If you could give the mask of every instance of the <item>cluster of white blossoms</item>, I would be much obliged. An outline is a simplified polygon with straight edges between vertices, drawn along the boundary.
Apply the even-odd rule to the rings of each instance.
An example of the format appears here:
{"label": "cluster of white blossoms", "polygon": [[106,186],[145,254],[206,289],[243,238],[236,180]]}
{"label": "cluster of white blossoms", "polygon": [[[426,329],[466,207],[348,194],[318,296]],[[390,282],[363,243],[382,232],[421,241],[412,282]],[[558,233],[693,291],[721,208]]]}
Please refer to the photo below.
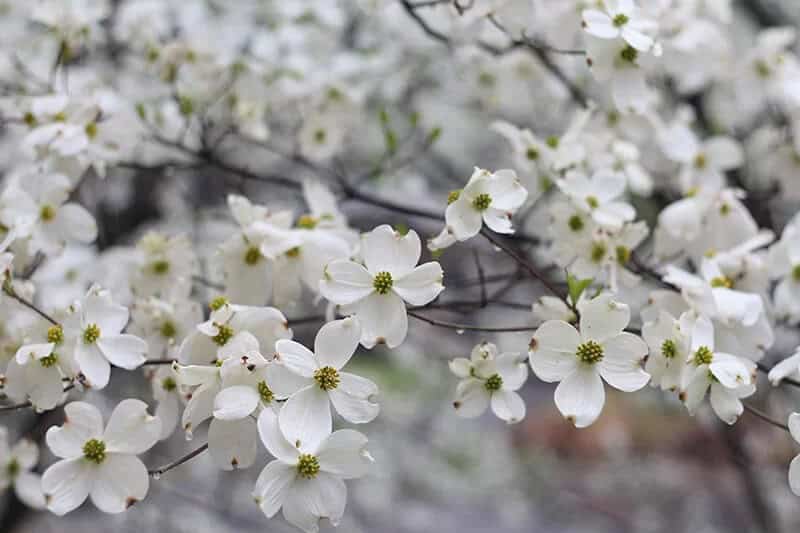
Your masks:
{"label": "cluster of white blossoms", "polygon": [[[451,356],[454,413],[472,419],[490,410],[507,424],[525,420],[529,369],[542,382],[555,383],[554,405],[570,424],[585,429],[601,417],[608,388],[631,393],[649,385],[681,401],[691,415],[709,408],[725,424],[736,424],[756,392],[759,371],[775,386],[800,386],[800,346],[790,355],[771,352],[778,334],[800,325],[800,197],[794,178],[800,165],[800,62],[792,51],[794,28],[764,28],[738,53],[731,1],[562,0],[219,2],[10,0],[3,3],[0,72],[3,176],[0,185],[0,411],[63,409],[64,424],[47,429],[45,443],[58,461],[40,469],[38,444],[0,426],[0,490],[12,487],[22,503],[63,516],[90,499],[102,512],[119,513],[147,497],[150,482],[175,467],[189,468],[202,452],[221,471],[254,467],[261,447],[271,455],[251,493],[267,518],[278,514],[305,532],[316,533],[323,518],[336,526],[344,516],[349,480],[367,475],[373,462],[362,428],[380,415],[379,388],[350,362],[365,350],[421,350],[408,317],[457,336],[467,330],[496,335]],[[86,391],[114,398],[114,377],[124,370],[146,379],[143,395],[118,402],[106,422]],[[475,310],[502,305],[505,292],[519,293],[520,328],[468,323]],[[147,469],[147,451],[174,436],[179,426],[187,440],[207,442],[165,467]],[[461,272],[475,258],[479,283],[456,283],[445,293],[443,266]],[[800,413],[777,421],[755,410],[800,442]],[[500,292],[486,289],[505,260],[516,266]],[[796,457],[789,470],[791,489],[800,496],[800,463]],[[299,324],[314,325],[313,350],[298,331]],[[462,314],[458,323],[426,313],[435,310]],[[458,291],[479,286],[480,301]],[[485,240],[494,250],[483,265]],[[473,165],[490,160],[494,172]],[[440,128],[428,116],[444,116]],[[527,280],[536,292],[517,288]]]}

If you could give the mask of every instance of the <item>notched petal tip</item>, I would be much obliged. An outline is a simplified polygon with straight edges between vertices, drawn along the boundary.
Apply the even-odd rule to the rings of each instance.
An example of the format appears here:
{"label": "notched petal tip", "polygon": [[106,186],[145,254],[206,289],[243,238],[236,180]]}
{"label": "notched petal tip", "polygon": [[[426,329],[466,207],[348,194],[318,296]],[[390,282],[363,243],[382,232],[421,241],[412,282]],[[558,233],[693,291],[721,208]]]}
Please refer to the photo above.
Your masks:
{"label": "notched petal tip", "polygon": [[128,497],[126,500],[125,506],[126,510],[140,501],[136,498],[132,497]]}

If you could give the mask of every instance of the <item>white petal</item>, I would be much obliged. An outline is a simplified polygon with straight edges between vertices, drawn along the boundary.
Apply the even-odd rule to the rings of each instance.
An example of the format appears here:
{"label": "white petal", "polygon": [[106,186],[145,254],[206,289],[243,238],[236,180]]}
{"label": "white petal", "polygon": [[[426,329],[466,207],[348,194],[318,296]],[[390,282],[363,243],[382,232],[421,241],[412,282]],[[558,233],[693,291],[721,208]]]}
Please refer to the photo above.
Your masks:
{"label": "white petal", "polygon": [[738,357],[722,353],[715,353],[712,362],[709,366],[709,370],[719,381],[724,387],[731,388],[736,388],[742,385],[746,385],[750,384],[752,380],[751,376],[753,368],[750,362]]}
{"label": "white petal", "polygon": [[69,203],[60,207],[54,222],[60,225],[59,230],[61,234],[73,240],[83,243],[92,243],[97,237],[97,225],[95,219],[86,209],[79,205],[74,203]]}
{"label": "white petal", "polygon": [[108,453],[104,462],[96,470],[90,495],[93,502],[97,508],[106,513],[121,513],[139,501],[143,500],[149,490],[149,477],[146,467],[139,458],[133,455],[113,453]]}
{"label": "white petal", "polygon": [[365,235],[363,245],[363,253],[366,267],[373,275],[383,271],[389,272],[395,278],[399,278],[410,273],[418,262],[421,252],[421,245],[419,237],[415,231],[411,230],[405,235],[400,234],[387,225],[381,225]]}
{"label": "white petal", "polygon": [[223,389],[215,396],[213,415],[215,419],[224,420],[239,420],[248,416],[255,411],[260,402],[260,397],[258,392],[252,386],[246,385],[237,385]]}
{"label": "white petal", "polygon": [[791,435],[797,443],[800,443],[800,413],[792,413],[788,419],[788,424],[789,430]]}
{"label": "white petal", "polygon": [[459,241],[464,241],[478,234],[482,226],[483,219],[481,213],[475,209],[468,198],[461,197],[446,207],[445,218],[447,227]]}
{"label": "white petal", "polygon": [[42,487],[41,476],[25,471],[18,474],[14,481],[14,485],[15,493],[20,500],[26,505],[34,509],[44,509],[46,505]]}
{"label": "white petal", "polygon": [[619,29],[615,27],[612,20],[607,14],[597,10],[591,9],[583,10],[582,16],[585,26],[585,31],[597,37],[605,39],[613,39],[619,35]]}
{"label": "white petal", "polygon": [[479,416],[484,413],[489,406],[490,402],[490,396],[484,385],[484,382],[476,379],[471,378],[462,381],[458,384],[453,405],[458,415],[467,418],[471,418]]}
{"label": "white petal", "polygon": [[60,427],[53,426],[47,431],[46,440],[48,446],[55,456],[65,458],[82,457],[84,444],[89,440],[95,438],[100,438],[103,433],[103,423],[102,416],[97,408],[90,404],[83,402],[71,402],[65,406],[65,423]]}
{"label": "white petal", "polygon": [[11,455],[16,459],[20,467],[25,470],[32,469],[37,464],[39,456],[39,450],[37,444],[28,438],[21,438],[10,450]]}
{"label": "white petal", "polygon": [[346,486],[342,480],[330,474],[321,472],[313,479],[298,478],[292,486],[284,501],[283,514],[287,521],[307,533],[316,533],[320,530],[318,523],[321,518],[328,518],[333,525],[338,525],[344,512],[347,492]]}
{"label": "white petal", "polygon": [[215,419],[210,422],[208,437],[209,451],[216,465],[222,470],[245,469],[254,463],[257,452],[257,436],[256,423],[248,417],[241,420],[230,421]]}
{"label": "white petal", "polygon": [[649,51],[654,42],[652,38],[632,27],[623,27],[621,34],[623,39],[635,49],[644,52]]}
{"label": "white petal", "polygon": [[362,477],[366,472],[370,464],[364,453],[368,441],[366,437],[358,431],[346,429],[333,432],[321,445],[316,456],[319,462],[321,470],[335,475],[344,479],[351,479]]}
{"label": "white petal", "polygon": [[616,71],[616,75],[612,79],[612,93],[615,104],[619,110],[624,112],[643,113],[647,110],[651,100],[651,94],[646,82],[644,73],[641,68],[626,68]]}
{"label": "white petal", "polygon": [[469,377],[472,367],[470,360],[462,357],[459,357],[449,362],[449,367],[452,373],[458,377],[463,379]]}
{"label": "white petal", "polygon": [[330,392],[330,399],[339,415],[349,422],[354,423],[366,423],[372,421],[378,414],[380,410],[380,405],[371,400],[378,392],[378,387],[371,380],[345,372],[340,372],[340,385]]}
{"label": "white petal", "polygon": [[104,336],[97,340],[97,345],[107,359],[116,366],[130,370],[136,369],[146,361],[146,355],[148,351],[147,344],[144,340],[136,336],[128,334],[119,335],[108,337]]}
{"label": "white petal", "polygon": [[307,453],[316,449],[319,445],[332,432],[332,419],[328,394],[315,385],[310,385],[291,396],[284,405],[279,414],[279,423],[281,430],[288,441],[297,448]]}
{"label": "white petal", "polygon": [[268,365],[265,371],[266,381],[270,389],[279,399],[285,399],[301,389],[313,383],[312,378],[307,378],[294,373],[278,361],[275,361]]}
{"label": "white petal", "polygon": [[640,338],[630,333],[625,332],[606,340],[602,345],[604,353],[603,358],[598,364],[598,371],[605,381],[617,389],[628,392],[639,390],[649,382],[650,376],[642,369],[641,364],[648,351],[646,343]]}
{"label": "white petal", "polygon": [[299,453],[297,449],[288,441],[280,430],[278,416],[272,409],[264,409],[259,416],[258,421],[258,432],[262,442],[273,457],[285,463],[293,464],[296,463]]}
{"label": "white petal", "polygon": [[513,353],[505,353],[498,356],[496,360],[496,368],[503,381],[503,388],[507,390],[517,390],[523,385],[527,378],[528,372],[526,364],[519,354]]}
{"label": "white petal", "polygon": [[539,379],[548,382],[560,381],[573,372],[577,365],[576,349],[581,342],[580,336],[576,329],[566,322],[558,320],[551,320],[542,324],[535,333],[530,344],[529,359],[532,369]]}
{"label": "white petal", "polygon": [[702,402],[710,385],[710,381],[708,375],[708,368],[704,365],[694,369],[690,376],[687,384],[679,396],[687,408],[689,413],[693,415]]}
{"label": "white petal", "polygon": [[158,440],[161,434],[161,420],[149,414],[147,404],[137,399],[125,399],[115,407],[109,419],[103,438],[108,451],[125,453],[137,455],[149,450]]}
{"label": "white petal", "polygon": [[366,297],[374,291],[373,277],[362,265],[348,260],[336,260],[328,264],[325,268],[325,279],[321,280],[319,284],[320,293],[328,300],[339,305],[345,305],[354,303]]}
{"label": "white petal", "polygon": [[576,427],[581,428],[591,425],[598,417],[602,411],[605,401],[605,393],[602,381],[598,373],[590,366],[580,365],[557,386],[554,398],[557,407],[564,417],[571,421]]}
{"label": "white petal", "polygon": [[513,225],[512,225],[510,212],[491,207],[482,212],[482,218],[487,227],[496,233],[509,234],[514,233]]}
{"label": "white petal", "polygon": [[735,423],[743,411],[743,406],[741,402],[733,392],[725,387],[715,383],[711,385],[710,402],[714,411],[721,420],[727,424],[731,425]]}
{"label": "white petal", "polygon": [[420,306],[426,305],[437,297],[445,287],[442,285],[443,275],[442,268],[438,262],[430,262],[417,266],[411,273],[394,281],[393,290],[407,302],[413,305]]}
{"label": "white petal", "polygon": [[297,471],[295,467],[284,463],[278,460],[274,460],[267,464],[260,474],[256,482],[253,495],[257,503],[262,511],[268,518],[272,518],[282,506],[291,485],[297,476]]}
{"label": "white petal", "polygon": [[744,158],[743,151],[739,143],[729,137],[717,136],[709,139],[705,142],[703,148],[708,159],[709,164],[717,169],[724,170],[730,170],[738,167],[742,165]]}
{"label": "white petal", "polygon": [[405,303],[395,292],[391,291],[386,294],[374,293],[359,303],[356,313],[362,326],[361,344],[367,348],[371,348],[380,343],[384,343],[390,348],[394,348],[400,345],[406,338],[408,326],[408,320]]}
{"label": "white petal", "polygon": [[42,489],[48,509],[55,514],[61,516],[79,507],[86,500],[92,485],[92,466],[81,457],[81,458],[58,461],[47,469],[42,476]]}
{"label": "white petal", "polygon": [[491,395],[491,406],[493,411],[497,417],[509,423],[516,423],[522,420],[525,416],[526,410],[524,402],[518,393],[508,390],[498,390]]}
{"label": "white petal", "polygon": [[84,375],[89,386],[95,389],[102,389],[107,385],[110,377],[110,365],[108,361],[97,347],[93,345],[86,345],[79,338],[75,353],[76,362],[82,374]]}
{"label": "white petal", "polygon": [[321,327],[315,338],[314,351],[320,367],[330,366],[338,370],[345,366],[357,349],[361,336],[361,326],[356,318],[349,317],[344,319],[329,322]]}
{"label": "white petal", "polygon": [[700,315],[692,326],[691,337],[691,352],[694,353],[701,347],[705,347],[713,351],[715,347],[714,338],[714,328],[712,322],[707,316]]}
{"label": "white petal", "polygon": [[282,339],[277,342],[275,347],[280,363],[292,372],[302,377],[311,378],[319,367],[313,353],[304,346],[297,342],[285,339]]}
{"label": "white petal", "polygon": [[789,468],[788,475],[790,487],[792,491],[795,495],[800,496],[800,456],[796,456],[791,462]]}
{"label": "white petal", "polygon": [[582,340],[593,340],[601,343],[605,340],[615,336],[622,332],[630,321],[630,309],[626,304],[614,301],[610,294],[605,293],[589,301],[581,311],[580,326]]}
{"label": "white petal", "polygon": [[219,385],[215,382],[201,385],[194,390],[191,397],[184,410],[182,417],[182,426],[184,430],[191,432],[207,419],[212,416],[214,399],[219,390]]}
{"label": "white petal", "polygon": [[48,343],[44,344],[31,344],[22,346],[16,351],[15,358],[18,364],[23,365],[27,364],[30,360],[38,360],[49,356],[55,347],[55,343]]}

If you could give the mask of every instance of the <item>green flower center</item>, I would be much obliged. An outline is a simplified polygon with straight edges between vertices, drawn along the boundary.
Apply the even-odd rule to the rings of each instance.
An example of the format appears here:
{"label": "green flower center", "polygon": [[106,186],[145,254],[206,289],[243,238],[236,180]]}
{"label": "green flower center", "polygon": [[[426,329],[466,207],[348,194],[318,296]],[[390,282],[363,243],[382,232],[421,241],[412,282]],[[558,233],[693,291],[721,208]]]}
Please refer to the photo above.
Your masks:
{"label": "green flower center", "polygon": [[391,289],[393,285],[393,280],[392,276],[389,272],[384,271],[377,273],[374,277],[373,284],[375,289],[377,293],[382,294],[387,294]]}
{"label": "green flower center", "polygon": [[699,366],[705,364],[710,364],[713,359],[713,352],[706,346],[700,346],[695,353],[693,361],[696,366]]}
{"label": "green flower center", "polygon": [[568,220],[568,226],[573,232],[577,232],[581,231],[584,227],[584,223],[582,219],[579,215],[576,214],[571,216]]}
{"label": "green flower center", "polygon": [[299,247],[294,247],[288,250],[285,254],[287,257],[294,258],[298,256],[299,256],[301,248],[298,246]]}
{"label": "green flower center", "polygon": [[327,391],[332,390],[339,386],[340,380],[339,373],[335,368],[328,366],[316,370],[313,376],[318,385],[322,390]]}
{"label": "green flower center", "polygon": [[54,352],[52,354],[39,360],[40,364],[45,368],[49,368],[55,365],[58,361],[58,357]]}
{"label": "green flower center", "polygon": [[7,463],[6,467],[6,471],[9,478],[14,479],[19,473],[21,469],[20,465],[17,459],[13,458]]}
{"label": "green flower center", "polygon": [[554,149],[558,147],[560,141],[558,137],[556,136],[551,136],[546,139],[546,143],[549,147]]}
{"label": "green flower center", "polygon": [[85,125],[85,132],[88,138],[90,139],[94,139],[97,135],[98,131],[98,127],[96,123],[95,122],[91,122]]}
{"label": "green flower center", "polygon": [[705,155],[706,154],[700,153],[695,156],[694,161],[694,166],[698,169],[704,169],[707,165],[707,159]]}
{"label": "green flower center", "polygon": [[503,384],[503,378],[498,374],[494,374],[487,379],[484,385],[487,391],[493,392],[500,390]]}
{"label": "green flower center", "polygon": [[620,265],[624,265],[629,261],[631,254],[631,250],[624,246],[616,246],[616,253],[617,261]]}
{"label": "green flower center", "polygon": [[481,193],[473,199],[473,205],[476,210],[481,211],[488,209],[491,204],[492,200],[491,196],[486,193]]}
{"label": "green flower center", "polygon": [[297,469],[300,476],[306,479],[312,479],[316,477],[320,470],[319,460],[315,456],[308,454],[301,454],[298,459]]}
{"label": "green flower center", "polygon": [[319,144],[321,144],[325,142],[326,138],[327,135],[325,130],[323,129],[319,129],[314,132],[314,140]]}
{"label": "green flower center", "polygon": [[177,384],[174,378],[170,376],[163,378],[161,384],[163,389],[170,392],[176,390]]}
{"label": "green flower center", "polygon": [[533,161],[537,160],[539,157],[539,151],[535,148],[531,147],[527,149],[526,154],[527,159]]}
{"label": "green flower center", "polygon": [[616,15],[613,20],[613,25],[616,27],[621,27],[628,23],[629,22],[629,18],[627,15],[623,14],[619,13],[621,14]]}
{"label": "green flower center", "polygon": [[220,309],[229,303],[228,299],[223,296],[219,296],[210,301],[209,306],[212,311],[216,311]]}
{"label": "green flower center", "polygon": [[731,289],[734,284],[732,280],[726,276],[719,276],[713,278],[710,282],[711,287],[716,288],[724,288]]}
{"label": "green flower center", "polygon": [[303,229],[314,229],[319,221],[313,217],[309,215],[304,215],[298,218],[297,227]]}
{"label": "green flower center", "polygon": [[106,459],[106,446],[103,441],[96,439],[91,439],[84,444],[83,449],[84,456],[86,459],[99,465]]}
{"label": "green flower center", "polygon": [[667,339],[662,342],[661,348],[661,352],[663,357],[667,359],[672,359],[676,357],[677,353],[677,347],[675,342],[671,339]]}
{"label": "green flower center", "polygon": [[800,264],[793,266],[792,273],[792,277],[796,282],[800,282]]}
{"label": "green flower center", "polygon": [[257,385],[257,389],[262,402],[266,404],[271,403],[274,399],[274,394],[268,386],[265,381],[260,381]]}
{"label": "green flower center", "polygon": [[92,344],[96,342],[99,338],[101,334],[100,328],[95,324],[89,324],[86,328],[83,333],[83,339],[86,344]]}
{"label": "green flower center", "polygon": [[168,273],[170,269],[170,263],[165,260],[158,260],[151,263],[151,268],[154,273],[158,275],[164,275]]}
{"label": "green flower center", "polygon": [[590,254],[591,259],[593,262],[598,263],[603,260],[607,252],[607,248],[605,244],[598,242],[594,242]]}
{"label": "green flower center", "polygon": [[602,346],[596,342],[591,340],[583,343],[577,347],[576,354],[579,360],[584,363],[593,364],[600,362],[604,358]]}
{"label": "green flower center", "polygon": [[620,57],[621,59],[630,63],[634,63],[638,56],[638,51],[634,48],[629,45],[620,52]]}
{"label": "green flower center", "polygon": [[448,194],[447,203],[449,205],[453,203],[458,200],[459,196],[460,198],[461,191],[459,188],[458,190],[454,190],[452,191]]}
{"label": "green flower center", "polygon": [[218,334],[212,337],[212,341],[221,346],[227,344],[234,335],[234,332],[233,328],[226,324],[215,324],[218,329]]}
{"label": "green flower center", "polygon": [[48,328],[47,333],[47,340],[49,343],[60,344],[64,341],[64,336],[63,329],[61,325],[55,325]]}
{"label": "green flower center", "polygon": [[49,205],[43,205],[40,210],[40,216],[41,220],[45,222],[49,222],[54,219],[56,214],[56,210],[53,206]]}
{"label": "green flower center", "polygon": [[244,260],[246,264],[253,266],[259,262],[262,256],[261,252],[260,252],[259,248],[255,247],[251,247],[247,249],[247,250],[244,256]]}
{"label": "green flower center", "polygon": [[594,209],[598,207],[599,205],[599,201],[596,196],[591,195],[586,197],[586,201],[590,208]]}
{"label": "green flower center", "polygon": [[177,333],[177,329],[173,321],[167,320],[161,325],[160,332],[163,337],[169,339],[173,338]]}
{"label": "green flower center", "polygon": [[726,216],[730,213],[731,209],[730,205],[727,203],[722,203],[719,208],[719,212],[722,216]]}

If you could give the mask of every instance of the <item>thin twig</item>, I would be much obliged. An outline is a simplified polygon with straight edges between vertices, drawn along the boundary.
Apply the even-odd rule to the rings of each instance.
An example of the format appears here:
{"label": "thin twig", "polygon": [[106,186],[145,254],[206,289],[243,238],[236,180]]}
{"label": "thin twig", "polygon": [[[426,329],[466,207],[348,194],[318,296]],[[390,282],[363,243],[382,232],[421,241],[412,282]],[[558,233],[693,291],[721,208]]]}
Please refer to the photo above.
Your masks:
{"label": "thin twig", "polygon": [[746,411],[763,420],[771,424],[776,427],[780,428],[784,430],[789,431],[788,425],[777,420],[776,420],[765,413],[750,405],[746,403],[742,402],[743,406]]}
{"label": "thin twig", "polygon": [[184,456],[174,461],[156,469],[147,471],[149,475],[157,478],[169,471],[185,463],[198,456],[207,450],[209,445],[206,443]]}
{"label": "thin twig", "polygon": [[31,302],[18,295],[9,282],[3,283],[3,292],[24,306],[33,311],[52,324],[56,326],[61,325],[54,318],[39,308]]}
{"label": "thin twig", "polygon": [[408,315],[419,320],[427,323],[433,326],[462,331],[499,332],[521,332],[534,331],[538,328],[534,326],[514,326],[502,327],[478,326],[444,321],[427,317],[414,311],[408,311]]}

